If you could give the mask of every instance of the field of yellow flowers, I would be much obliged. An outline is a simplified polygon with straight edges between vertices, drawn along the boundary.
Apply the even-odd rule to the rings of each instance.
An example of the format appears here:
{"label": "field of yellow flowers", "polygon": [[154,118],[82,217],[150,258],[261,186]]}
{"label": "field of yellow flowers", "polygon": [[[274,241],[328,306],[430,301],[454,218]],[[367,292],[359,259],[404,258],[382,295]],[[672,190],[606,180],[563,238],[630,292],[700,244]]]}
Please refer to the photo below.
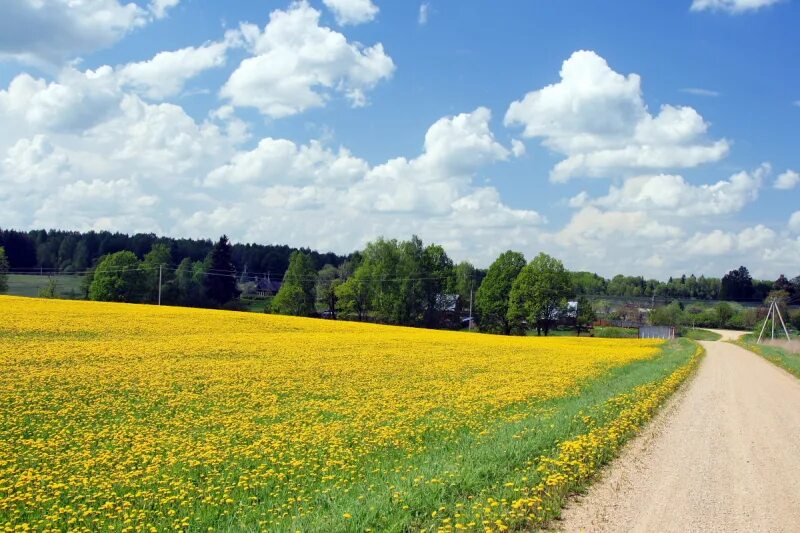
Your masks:
{"label": "field of yellow flowers", "polygon": [[556,514],[562,494],[589,477],[683,378],[697,357],[691,344],[664,347],[657,341],[574,338],[516,338],[196,309],[0,297],[0,531],[239,531],[499,530],[538,523]]}

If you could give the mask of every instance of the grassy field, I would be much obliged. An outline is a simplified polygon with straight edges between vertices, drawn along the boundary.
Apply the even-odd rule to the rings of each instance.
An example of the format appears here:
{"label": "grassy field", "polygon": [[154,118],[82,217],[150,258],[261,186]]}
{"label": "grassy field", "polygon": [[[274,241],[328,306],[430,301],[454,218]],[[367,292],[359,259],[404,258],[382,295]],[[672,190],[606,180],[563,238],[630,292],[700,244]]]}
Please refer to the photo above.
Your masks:
{"label": "grassy field", "polygon": [[800,378],[800,354],[791,352],[778,346],[773,346],[765,344],[756,344],[757,336],[748,333],[734,343],[760,355],[791,373]]}
{"label": "grassy field", "polygon": [[[39,296],[41,290],[48,286],[50,277],[46,275],[9,274],[8,279],[8,295],[35,297]],[[80,297],[82,276],[60,275],[54,277],[56,284],[57,298],[75,299]]]}
{"label": "grassy field", "polygon": [[721,337],[720,335],[712,331],[696,328],[689,328],[682,332],[681,336],[694,340],[711,341],[718,341]]}
{"label": "grassy field", "polygon": [[638,330],[635,328],[628,328],[609,326],[598,326],[593,328],[593,333],[595,337],[604,338],[638,338]]}
{"label": "grassy field", "polygon": [[690,373],[700,354],[691,341],[507,337],[194,309],[0,297],[4,318],[0,323],[0,526],[38,530],[205,531],[270,530],[274,531],[457,530],[503,531],[508,528],[532,528],[557,515],[567,493],[581,488]]}

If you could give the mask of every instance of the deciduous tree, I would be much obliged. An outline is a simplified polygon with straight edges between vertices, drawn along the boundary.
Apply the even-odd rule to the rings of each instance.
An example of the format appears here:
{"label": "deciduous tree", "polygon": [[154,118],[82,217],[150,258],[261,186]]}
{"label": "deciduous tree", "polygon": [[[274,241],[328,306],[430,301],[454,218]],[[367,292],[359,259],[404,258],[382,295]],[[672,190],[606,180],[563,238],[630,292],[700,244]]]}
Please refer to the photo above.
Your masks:
{"label": "deciduous tree", "polygon": [[289,266],[284,276],[282,286],[272,302],[272,313],[300,316],[312,316],[316,314],[315,303],[315,287],[317,279],[317,274],[311,257],[302,251],[294,251],[290,258]]}
{"label": "deciduous tree", "polygon": [[520,253],[509,250],[500,255],[489,268],[486,276],[477,292],[475,304],[479,317],[479,324],[482,331],[496,333],[511,334],[511,325],[508,318],[509,298],[514,281],[525,266],[525,257]]}
{"label": "deciduous tree", "polygon": [[544,253],[540,253],[527,265],[523,268],[513,284],[509,298],[508,319],[513,328],[519,330],[522,320],[527,320],[528,324],[536,327],[538,332],[544,331],[546,336],[557,318],[559,311],[566,305],[567,299],[572,293],[570,277],[562,262]]}
{"label": "deciduous tree", "polygon": [[576,321],[576,328],[578,336],[580,335],[581,331],[585,331],[598,319],[590,301],[584,295],[577,298]]}
{"label": "deciduous tree", "polygon": [[89,296],[91,300],[122,302],[141,302],[146,292],[146,277],[140,262],[132,252],[122,251],[105,256],[100,262],[94,272],[89,290]]}

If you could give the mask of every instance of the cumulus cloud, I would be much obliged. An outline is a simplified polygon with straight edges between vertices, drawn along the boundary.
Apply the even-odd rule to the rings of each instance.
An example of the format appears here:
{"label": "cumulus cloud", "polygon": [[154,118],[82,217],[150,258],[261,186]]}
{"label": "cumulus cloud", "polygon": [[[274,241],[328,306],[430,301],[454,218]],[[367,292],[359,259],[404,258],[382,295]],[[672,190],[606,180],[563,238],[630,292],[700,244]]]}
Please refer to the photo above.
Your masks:
{"label": "cumulus cloud", "polygon": [[343,25],[355,25],[373,21],[380,9],[370,0],[323,0],[323,2],[328,9],[332,11],[338,24]]}
{"label": "cumulus cloud", "polygon": [[711,143],[704,140],[708,125],[694,108],[663,105],[657,115],[652,115],[643,101],[640,76],[633,74],[625,76],[612,70],[604,59],[592,51],[577,51],[564,62],[560,73],[561,81],[529,93],[509,106],[505,119],[506,126],[522,126],[525,138],[540,138],[546,147],[567,157],[551,171],[551,181],[564,181],[577,176],[601,177],[627,169],[660,169],[690,167],[721,159],[728,153],[729,143],[723,139]]}
{"label": "cumulus cloud", "polygon": [[199,47],[188,47],[173,51],[162,51],[149,60],[126,64],[118,69],[118,75],[121,83],[128,85],[152,99],[160,100],[179,93],[183,88],[186,81],[206,70],[224,65],[229,47],[236,42],[238,32],[229,32],[224,41],[207,43]]}
{"label": "cumulus cloud", "polygon": [[110,46],[134,29],[145,25],[149,19],[147,11],[133,2],[123,3],[117,0],[84,0],[80,1],[64,0],[4,0],[3,15],[0,19],[0,58],[12,59],[40,66],[57,65],[77,56]]}
{"label": "cumulus cloud", "polygon": [[343,148],[332,149],[315,140],[303,146],[285,139],[263,139],[253,150],[239,151],[229,162],[210,171],[205,181],[210,196],[226,198],[226,208],[213,204],[181,217],[176,226],[178,232],[194,231],[202,234],[223,231],[253,239],[264,232],[277,233],[290,242],[340,251],[350,250],[380,235],[406,238],[411,232],[443,244],[455,258],[469,257],[484,264],[510,246],[532,245],[535,239],[534,229],[546,221],[534,210],[512,208],[505,205],[495,187],[475,186],[481,167],[510,157],[510,150],[497,142],[489,127],[491,112],[483,107],[474,111],[440,119],[427,130],[422,153],[413,158],[400,157],[372,166]]}
{"label": "cumulus cloud", "polygon": [[237,107],[254,107],[267,117],[278,118],[296,114],[311,108],[323,106],[332,94],[343,94],[355,107],[367,104],[366,92],[394,73],[395,65],[379,43],[369,47],[347,41],[344,35],[319,25],[320,13],[304,0],[293,3],[287,10],[275,10],[270,15],[270,20],[262,32],[256,25],[244,24],[240,27],[246,46],[253,55],[243,60],[221,89],[221,95]]}
{"label": "cumulus cloud", "polygon": [[709,232],[696,232],[686,241],[683,251],[690,256],[717,256],[729,254],[733,252],[754,252],[763,249],[778,246],[777,240],[778,234],[773,230],[762,225],[745,228],[737,233],[715,229]]}
{"label": "cumulus cloud", "polygon": [[205,180],[205,184],[211,186],[230,184],[291,184],[295,185],[312,183],[323,184],[327,183],[342,184],[350,183],[364,176],[368,169],[368,163],[351,155],[347,149],[341,148],[337,151],[331,150],[318,141],[311,141],[308,145],[300,146],[287,139],[263,138],[253,150],[238,153],[227,163],[211,171]]}
{"label": "cumulus cloud", "polygon": [[790,190],[796,187],[800,182],[800,173],[790,169],[784,172],[777,177],[774,184],[774,189],[785,190]]}
{"label": "cumulus cloud", "polygon": [[168,11],[176,6],[180,3],[180,0],[152,0],[148,6],[150,11],[156,19],[160,19],[166,17]]}
{"label": "cumulus cloud", "polygon": [[[61,72],[57,81],[47,82],[43,79],[33,77],[26,73],[20,74],[13,79],[6,90],[0,90],[0,116],[14,123],[24,131],[29,128],[37,132],[48,131],[68,131],[79,132],[91,127],[107,118],[118,104],[121,98],[115,73],[111,67],[105,66],[95,69],[82,72],[70,67]],[[12,132],[17,136],[21,132]]]}
{"label": "cumulus cloud", "polygon": [[777,4],[783,0],[693,0],[690,9],[692,11],[723,11],[735,14],[739,14],[751,11],[756,11],[762,8]]}
{"label": "cumulus cloud", "polygon": [[[317,139],[303,144],[281,138],[263,138],[247,149],[238,146],[245,136],[231,106],[219,107],[204,122],[192,118],[178,104],[146,102],[127,85],[115,82],[111,67],[102,72],[71,70],[57,81],[48,83],[25,75],[0,94],[0,120],[21,125],[13,131],[0,133],[0,225],[144,231],[199,237],[225,232],[237,240],[278,241],[347,253],[380,235],[403,238],[413,233],[445,245],[455,258],[471,258],[485,264],[508,246],[534,246],[536,231],[546,221],[537,211],[506,206],[496,189],[482,184],[481,169],[511,157],[512,149],[499,143],[490,128],[491,113],[486,107],[436,120],[425,133],[422,152],[413,157],[398,157],[373,165],[342,147],[335,148]],[[94,116],[86,111],[97,108],[102,101],[102,112]]]}
{"label": "cumulus cloud", "polygon": [[[542,217],[531,211],[516,211],[505,208],[493,188],[476,189],[472,183],[478,169],[493,162],[508,159],[510,151],[497,142],[489,127],[491,112],[486,108],[479,108],[474,111],[440,119],[431,126],[426,133],[423,153],[414,159],[398,157],[372,167],[343,148],[333,150],[316,141],[300,146],[286,139],[263,138],[255,149],[236,154],[230,162],[211,171],[204,182],[211,187],[235,184],[251,186],[282,186],[278,189],[268,188],[266,194],[273,208],[275,195],[285,197],[289,185],[305,199],[328,197],[332,204],[349,206],[354,212],[444,216],[455,212],[476,213],[492,219],[492,225],[504,220],[514,222],[539,223]],[[321,188],[325,188],[325,196],[314,193]]]}
{"label": "cumulus cloud", "polygon": [[796,233],[800,233],[800,211],[796,211],[789,217],[788,225],[789,229]]}
{"label": "cumulus cloud", "polygon": [[682,176],[664,174],[639,176],[628,179],[620,186],[612,186],[606,196],[590,201],[595,205],[618,210],[634,211],[639,210],[658,211],[672,216],[689,217],[728,214],[738,212],[748,203],[757,199],[759,190],[770,169],[769,165],[765,164],[751,172],[738,172],[726,180],[721,180],[713,184],[693,185],[687,182]]}

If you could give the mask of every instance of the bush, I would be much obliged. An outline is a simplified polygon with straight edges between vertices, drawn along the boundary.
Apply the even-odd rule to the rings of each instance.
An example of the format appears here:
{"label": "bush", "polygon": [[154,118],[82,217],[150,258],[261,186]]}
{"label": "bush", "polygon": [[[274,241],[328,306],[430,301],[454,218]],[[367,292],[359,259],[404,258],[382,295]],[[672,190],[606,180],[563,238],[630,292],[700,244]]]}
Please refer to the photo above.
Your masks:
{"label": "bush", "polygon": [[742,309],[735,314],[728,322],[728,326],[734,329],[748,330],[753,329],[758,321],[757,310],[753,309]]}
{"label": "bush", "polygon": [[793,314],[791,316],[790,321],[794,328],[800,331],[800,309]]}

